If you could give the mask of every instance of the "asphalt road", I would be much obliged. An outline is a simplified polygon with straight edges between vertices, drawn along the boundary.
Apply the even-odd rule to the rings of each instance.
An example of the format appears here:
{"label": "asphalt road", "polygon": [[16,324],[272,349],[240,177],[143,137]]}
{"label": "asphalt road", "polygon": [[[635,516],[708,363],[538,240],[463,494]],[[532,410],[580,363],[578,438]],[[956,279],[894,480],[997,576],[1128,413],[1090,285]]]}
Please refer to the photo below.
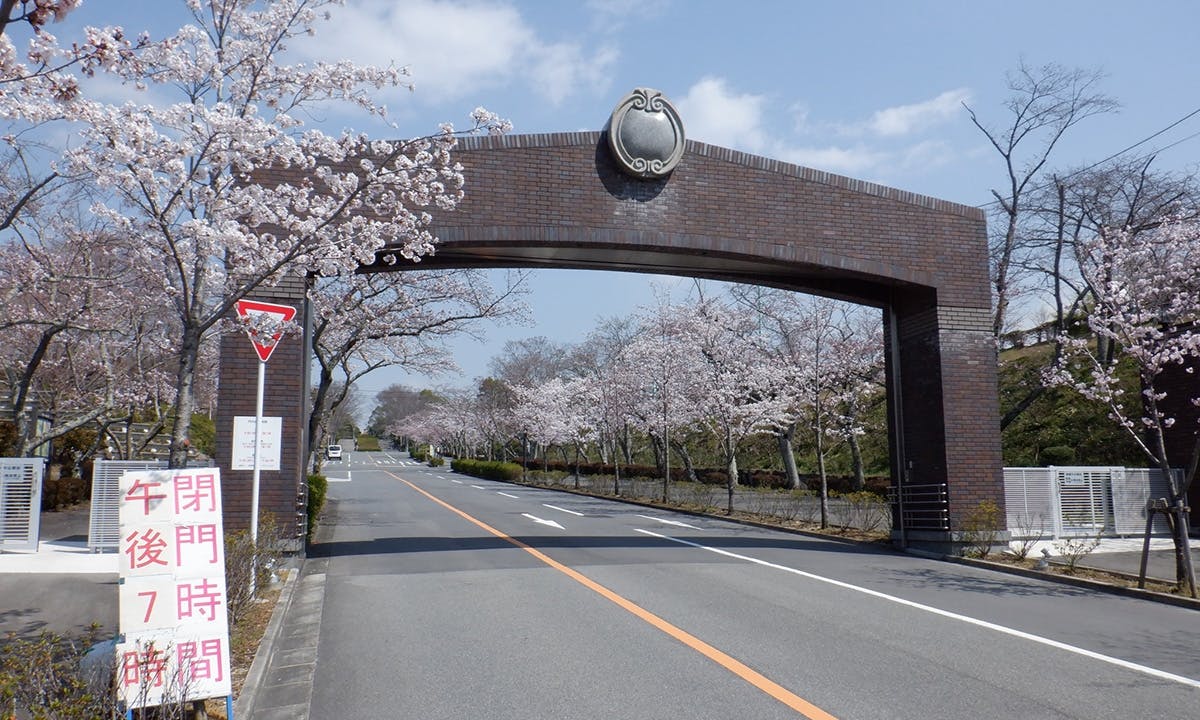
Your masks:
{"label": "asphalt road", "polygon": [[323,573],[325,592],[310,717],[508,718],[1119,718],[1200,716],[1200,618],[1195,611],[841,543],[462,476],[404,462],[400,453],[355,453],[325,468],[332,482],[325,540],[312,552],[306,573]]}

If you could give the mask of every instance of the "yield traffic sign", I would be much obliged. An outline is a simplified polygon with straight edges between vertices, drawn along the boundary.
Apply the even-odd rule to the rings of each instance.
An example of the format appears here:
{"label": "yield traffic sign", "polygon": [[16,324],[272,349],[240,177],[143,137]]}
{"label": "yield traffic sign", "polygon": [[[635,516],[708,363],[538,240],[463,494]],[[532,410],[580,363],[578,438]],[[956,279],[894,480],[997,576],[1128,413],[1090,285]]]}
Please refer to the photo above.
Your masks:
{"label": "yield traffic sign", "polygon": [[247,333],[261,361],[265,363],[271,355],[282,335],[281,325],[292,320],[296,314],[296,308],[289,306],[250,300],[238,300],[236,304],[236,311],[239,317],[246,325]]}

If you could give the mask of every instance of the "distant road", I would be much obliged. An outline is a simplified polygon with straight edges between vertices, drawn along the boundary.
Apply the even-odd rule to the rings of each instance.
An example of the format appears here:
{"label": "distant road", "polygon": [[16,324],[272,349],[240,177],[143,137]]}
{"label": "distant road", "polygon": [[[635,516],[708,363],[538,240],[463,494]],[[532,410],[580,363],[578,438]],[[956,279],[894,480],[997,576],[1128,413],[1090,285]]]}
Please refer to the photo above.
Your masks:
{"label": "distant road", "polygon": [[1186,718],[1200,713],[1200,616],[1195,611],[829,541],[556,492],[482,480],[413,464],[400,452],[355,452],[326,470],[346,480],[330,485],[332,534],[315,549],[306,572],[325,573],[325,597],[310,717],[467,718],[493,720],[596,718],[1045,718]]}

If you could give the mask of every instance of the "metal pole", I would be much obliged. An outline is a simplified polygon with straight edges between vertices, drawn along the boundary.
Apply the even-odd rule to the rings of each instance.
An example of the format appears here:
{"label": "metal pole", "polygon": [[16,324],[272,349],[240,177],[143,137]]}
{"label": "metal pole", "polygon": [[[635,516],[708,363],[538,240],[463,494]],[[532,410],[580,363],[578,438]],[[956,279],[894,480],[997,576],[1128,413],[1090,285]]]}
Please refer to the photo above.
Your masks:
{"label": "metal pole", "polygon": [[265,386],[265,374],[266,362],[260,359],[257,386],[256,409],[254,440],[251,511],[250,526],[252,553],[251,564],[251,574],[249,580],[249,589],[251,598],[256,595],[257,558],[258,553],[257,546],[259,506],[260,474],[260,452]]}
{"label": "metal pole", "polygon": [[253,471],[250,528],[252,542],[257,544],[259,505],[260,472],[260,451],[265,385],[265,374],[266,362],[260,360],[257,385],[256,411],[253,458]]}

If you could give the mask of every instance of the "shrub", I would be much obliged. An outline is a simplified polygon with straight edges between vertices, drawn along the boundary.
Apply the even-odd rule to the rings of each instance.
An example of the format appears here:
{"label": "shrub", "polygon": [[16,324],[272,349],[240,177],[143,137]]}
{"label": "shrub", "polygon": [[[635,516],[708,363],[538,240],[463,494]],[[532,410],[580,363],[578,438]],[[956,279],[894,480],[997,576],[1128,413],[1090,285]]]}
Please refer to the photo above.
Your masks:
{"label": "shrub", "polygon": [[1041,465],[1046,466],[1067,466],[1076,464],[1076,452],[1073,447],[1065,446],[1051,446],[1042,449],[1039,455]]}
{"label": "shrub", "polygon": [[53,511],[85,501],[90,498],[90,489],[87,482],[83,478],[69,477],[55,477],[51,476],[43,481],[41,508],[44,511]]}
{"label": "shrub", "polygon": [[282,555],[282,532],[271,513],[263,513],[259,522],[257,544],[252,541],[248,530],[226,533],[225,544],[226,580],[227,596],[226,601],[230,626],[236,625],[242,618],[260,589],[270,583],[272,574]]}
{"label": "shrub", "polygon": [[998,538],[1004,519],[997,504],[989,499],[977,504],[975,508],[970,511],[962,521],[962,538],[965,544],[964,554],[970,557],[985,558],[989,555]]}
{"label": "shrub", "polygon": [[1054,549],[1066,562],[1068,573],[1074,573],[1079,562],[1098,547],[1100,543],[1100,536],[1092,537],[1062,538],[1053,542]]}
{"label": "shrub", "polygon": [[513,482],[520,480],[522,473],[522,465],[515,463],[460,458],[452,461],[451,466],[455,472],[482,478]]}
{"label": "shrub", "polygon": [[308,541],[312,540],[326,498],[328,483],[326,478],[321,475],[313,474],[308,476],[307,530],[306,537]]}
{"label": "shrub", "polygon": [[443,457],[436,455],[434,455],[429,457],[428,463],[430,467],[440,467],[444,465],[445,461]]}
{"label": "shrub", "polygon": [[409,450],[409,454],[412,459],[419,462],[424,462],[428,460],[430,447],[427,445],[418,445]]}
{"label": "shrub", "polygon": [[100,639],[99,626],[93,627],[75,639],[45,631],[30,639],[12,639],[5,641],[0,656],[0,704],[4,717],[29,717],[50,720],[89,720],[93,718],[118,717],[116,697],[108,691],[107,683],[112,665],[106,665],[96,671],[104,673],[102,678],[91,677],[80,665],[88,649]]}

